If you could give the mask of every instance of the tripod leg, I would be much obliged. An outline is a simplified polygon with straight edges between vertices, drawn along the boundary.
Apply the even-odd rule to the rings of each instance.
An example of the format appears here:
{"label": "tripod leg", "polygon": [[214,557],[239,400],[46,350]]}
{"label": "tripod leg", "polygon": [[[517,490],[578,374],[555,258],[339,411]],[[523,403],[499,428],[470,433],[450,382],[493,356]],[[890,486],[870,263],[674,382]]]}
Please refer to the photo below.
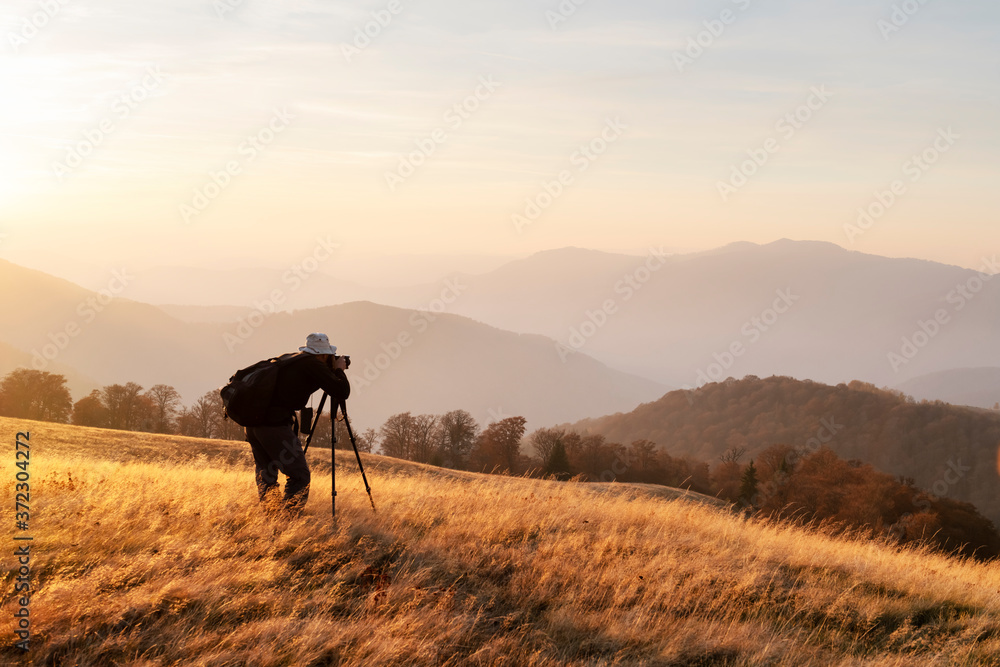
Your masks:
{"label": "tripod leg", "polygon": [[348,433],[365,486],[373,511],[376,511],[376,509],[371,492],[371,488],[368,482],[363,466],[352,427],[349,420],[346,409],[346,402],[340,402],[340,409],[343,414],[345,423]]}
{"label": "tripod leg", "polygon": [[337,490],[336,489],[336,483],[335,462],[337,437],[336,434],[336,419],[338,407],[334,401],[331,401],[331,498],[331,517],[335,520]]}
{"label": "tripod leg", "polygon": [[318,426],[320,417],[321,417],[324,406],[328,396],[324,391],[316,415],[310,429],[305,446],[303,450],[303,455],[307,452],[313,436],[314,435],[316,426]]}

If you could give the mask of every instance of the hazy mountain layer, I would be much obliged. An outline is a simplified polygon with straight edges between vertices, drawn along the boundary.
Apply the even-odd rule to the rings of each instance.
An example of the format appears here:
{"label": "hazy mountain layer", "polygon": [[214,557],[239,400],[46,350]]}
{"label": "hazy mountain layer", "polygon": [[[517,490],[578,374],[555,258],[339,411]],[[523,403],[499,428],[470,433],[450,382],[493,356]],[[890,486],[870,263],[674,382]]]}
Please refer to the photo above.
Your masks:
{"label": "hazy mountain layer", "polygon": [[[780,374],[832,383],[859,379],[890,387],[926,374],[958,368],[1000,366],[1000,283],[990,277],[1000,269],[996,256],[984,257],[979,272],[922,260],[892,259],[850,251],[829,243],[784,241],[767,244],[737,243],[705,253],[665,256],[653,247],[642,257],[571,248],[542,252],[479,275],[460,275],[447,280],[404,288],[367,288],[316,273],[291,290],[294,273],[264,272],[245,282],[237,272],[206,273],[201,282],[205,287],[183,299],[190,277],[168,272],[140,280],[157,283],[170,303],[233,303],[226,293],[246,303],[259,302],[276,287],[285,298],[278,308],[291,309],[363,299],[406,308],[431,309],[445,292],[453,296],[446,310],[510,331],[541,334],[616,368],[676,387],[695,386],[732,376]],[[231,310],[197,314],[198,318],[222,321],[232,316]]]}
{"label": "hazy mountain layer", "polygon": [[100,384],[134,381],[145,387],[161,382],[175,386],[188,402],[224,384],[233,372],[260,359],[295,350],[311,331],[327,331],[342,353],[352,355],[351,377],[355,388],[350,405],[358,427],[377,427],[391,414],[404,411],[440,413],[459,408],[469,410],[481,422],[516,415],[526,416],[531,427],[627,409],[661,395],[665,388],[654,382],[615,371],[583,355],[561,356],[553,341],[538,336],[510,333],[454,315],[411,311],[362,302],[317,309],[275,314],[248,309],[237,323],[188,323],[171,317],[156,307],[111,296],[120,285],[110,283],[105,294],[90,292],[71,283],[0,261],[0,309],[20,316],[0,322],[0,341],[25,354],[20,358],[40,370],[56,371],[65,363]]}
{"label": "hazy mountain layer", "polygon": [[922,400],[940,400],[959,405],[966,405],[984,408],[993,408],[1000,400],[1000,368],[965,368],[939,372],[918,377],[897,385],[898,390]]}

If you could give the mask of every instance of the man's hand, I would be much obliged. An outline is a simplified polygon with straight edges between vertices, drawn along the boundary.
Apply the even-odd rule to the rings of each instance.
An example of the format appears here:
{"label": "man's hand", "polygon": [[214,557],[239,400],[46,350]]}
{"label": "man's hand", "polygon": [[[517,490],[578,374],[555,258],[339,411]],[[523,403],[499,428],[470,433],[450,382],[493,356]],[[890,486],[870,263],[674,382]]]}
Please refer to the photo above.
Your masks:
{"label": "man's hand", "polygon": [[342,355],[333,359],[333,368],[342,370],[346,371],[347,367],[347,363],[345,358]]}

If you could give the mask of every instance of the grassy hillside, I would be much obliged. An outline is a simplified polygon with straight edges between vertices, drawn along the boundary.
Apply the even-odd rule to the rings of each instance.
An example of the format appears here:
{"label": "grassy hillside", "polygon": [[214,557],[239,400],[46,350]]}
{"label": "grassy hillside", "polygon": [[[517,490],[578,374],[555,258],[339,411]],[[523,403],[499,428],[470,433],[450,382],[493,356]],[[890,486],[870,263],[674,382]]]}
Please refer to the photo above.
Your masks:
{"label": "grassy hillside", "polygon": [[913,478],[917,486],[942,496],[972,503],[988,518],[1000,526],[1000,476],[996,465],[1000,440],[1000,412],[936,403],[917,403],[899,393],[880,390],[869,384],[857,382],[832,386],[784,377],[758,378],[752,376],[736,381],[709,384],[691,392],[672,391],[657,401],[641,405],[632,412],[581,421],[570,427],[581,432],[605,435],[610,441],[626,443],[645,438],[660,444],[671,456],[688,456],[705,461],[715,461],[731,447],[744,447],[747,461],[772,445],[782,444],[807,453],[826,446],[843,458],[864,461],[887,473]]}
{"label": "grassy hillside", "polygon": [[[335,525],[329,517],[329,480],[317,450],[312,494],[305,516],[288,524],[263,519],[257,509],[244,445],[0,419],[0,431],[13,452],[14,431],[31,429],[33,573],[31,664],[43,665],[625,665],[988,665],[1000,659],[1000,568],[857,540],[842,540],[743,519],[704,503],[653,496],[624,485],[601,487],[512,478],[441,474],[425,467],[367,456],[378,513],[370,510],[349,452],[338,452],[339,514]],[[11,637],[13,574],[4,571],[0,632]],[[0,661],[13,664],[19,654],[5,642]],[[13,479],[13,454],[4,458],[4,479]],[[12,482],[4,484],[4,506],[12,506]]]}

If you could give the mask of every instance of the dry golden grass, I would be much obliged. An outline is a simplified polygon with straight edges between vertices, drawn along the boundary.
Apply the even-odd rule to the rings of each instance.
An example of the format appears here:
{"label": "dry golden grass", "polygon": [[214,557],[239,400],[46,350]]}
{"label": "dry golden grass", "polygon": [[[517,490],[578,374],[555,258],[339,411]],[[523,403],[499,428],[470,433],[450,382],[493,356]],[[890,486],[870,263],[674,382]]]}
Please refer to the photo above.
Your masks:
{"label": "dry golden grass", "polygon": [[[329,516],[329,476],[315,451],[313,493],[305,516],[288,524],[265,519],[258,510],[244,445],[148,436],[25,422],[32,430],[32,522],[35,593],[31,603],[33,642],[29,662],[41,665],[665,665],[1000,665],[1000,567],[862,541],[835,539],[791,527],[747,521],[708,504],[658,497],[622,485],[620,489],[512,478],[438,474],[423,467],[366,456],[379,512],[371,512],[350,452],[338,452],[338,521]],[[2,585],[4,647],[0,663],[22,662],[10,645],[13,579],[7,570]],[[149,462],[127,458],[157,444],[170,454]],[[11,453],[16,422],[0,420]],[[3,479],[13,480],[13,454],[4,460]],[[12,481],[3,483],[5,508],[12,507]]]}

